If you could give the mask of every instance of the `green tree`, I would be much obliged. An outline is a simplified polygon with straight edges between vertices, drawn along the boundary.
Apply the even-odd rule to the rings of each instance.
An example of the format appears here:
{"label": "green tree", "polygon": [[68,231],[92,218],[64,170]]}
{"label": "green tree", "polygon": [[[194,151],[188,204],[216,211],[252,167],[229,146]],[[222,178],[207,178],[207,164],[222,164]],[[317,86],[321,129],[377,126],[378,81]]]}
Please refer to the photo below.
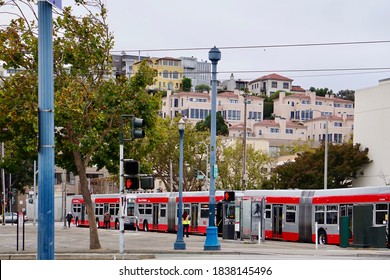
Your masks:
{"label": "green tree", "polygon": [[[219,141],[218,148],[217,150],[222,152],[217,153],[217,160],[219,176],[217,180],[217,186],[221,189],[235,189],[233,190],[243,189],[242,183],[243,177],[243,148],[241,139],[237,139],[234,143],[226,145],[226,141]],[[246,151],[246,172],[248,176],[248,180],[246,183],[246,189],[259,189],[266,180],[265,168],[269,163],[269,157],[263,151],[255,149],[252,145],[248,144]]]}
{"label": "green tree", "polygon": [[[170,190],[171,166],[172,165],[173,191],[178,191],[179,177],[176,175],[179,174],[179,160],[180,156],[179,149],[179,141],[178,122],[181,117],[178,117],[173,120],[159,118],[156,128],[158,130],[157,135],[158,148],[151,151],[145,159],[152,167],[153,170],[156,177],[160,178],[168,191]],[[194,168],[205,171],[206,159],[204,147],[198,144],[200,142],[206,142],[209,133],[204,132],[199,132],[190,124],[186,124],[184,133],[183,154],[183,159],[185,168],[183,170],[183,190],[188,191],[194,191],[199,189],[199,182],[193,177]]]}
{"label": "green tree", "polygon": [[186,92],[190,92],[192,87],[192,80],[190,78],[186,77],[184,77],[182,81],[183,91]]}
{"label": "green tree", "polygon": [[309,91],[310,90],[312,92],[316,92],[316,95],[319,96],[325,96],[327,94],[331,95],[332,93],[333,95],[333,91],[328,89],[329,88],[320,88],[310,87]]}
{"label": "green tree", "polygon": [[[217,112],[216,115],[216,134],[219,135],[224,136],[228,136],[229,134],[228,126],[223,117],[221,113],[222,112]],[[210,131],[211,129],[211,114],[210,114],[203,120],[198,122],[195,127],[197,131]]]}
{"label": "green tree", "polygon": [[354,90],[350,90],[346,89],[348,90],[341,90],[337,93],[337,97],[348,100],[353,101],[355,100],[355,92]]}
{"label": "green tree", "polygon": [[202,92],[206,91],[209,92],[211,88],[209,85],[204,84],[200,84],[200,85],[195,86],[195,91],[198,92]]}
{"label": "green tree", "polygon": [[[268,184],[275,186],[276,182],[277,188],[286,189],[290,188],[309,189],[320,189],[324,188],[323,182],[324,180],[324,153],[325,147],[323,143],[320,147],[313,151],[308,151],[298,154],[295,161],[290,161],[282,165],[275,168],[274,172],[276,176],[271,180],[278,180]],[[352,179],[357,177],[357,174],[362,171],[363,166],[371,162],[368,157],[368,148],[360,151],[360,144],[344,143],[340,145],[329,145],[328,150],[328,176],[327,180],[328,184],[327,189],[350,187]]]}
{"label": "green tree", "polygon": [[[87,15],[80,18],[73,15],[71,7],[63,7],[63,15],[57,17],[53,22],[54,30],[53,40],[54,52],[55,127],[56,125],[55,141],[56,165],[80,176],[81,192],[84,198],[89,215],[90,231],[90,249],[101,249],[91,198],[87,183],[86,170],[89,166],[106,167],[111,174],[118,174],[119,146],[119,131],[122,114],[133,114],[144,119],[147,124],[147,139],[133,141],[127,150],[130,157],[138,160],[155,148],[154,127],[161,104],[160,95],[148,95],[144,88],[153,83],[156,72],[145,64],[141,65],[140,69],[130,80],[122,77],[115,80],[108,78],[111,72],[111,58],[110,51],[113,45],[113,38],[106,23],[107,11],[102,1],[97,0],[92,3],[97,12],[88,9],[92,6],[82,5],[88,10]],[[23,147],[15,156],[22,158],[35,159],[37,154],[36,137],[38,131],[37,120],[37,49],[36,26],[34,22],[29,23],[22,17],[10,23],[8,27],[0,32],[0,44],[5,47],[0,49],[0,59],[6,62],[5,67],[12,67],[26,70],[5,80],[0,90],[0,108],[3,113],[0,120],[0,128],[8,132],[0,137]]]}

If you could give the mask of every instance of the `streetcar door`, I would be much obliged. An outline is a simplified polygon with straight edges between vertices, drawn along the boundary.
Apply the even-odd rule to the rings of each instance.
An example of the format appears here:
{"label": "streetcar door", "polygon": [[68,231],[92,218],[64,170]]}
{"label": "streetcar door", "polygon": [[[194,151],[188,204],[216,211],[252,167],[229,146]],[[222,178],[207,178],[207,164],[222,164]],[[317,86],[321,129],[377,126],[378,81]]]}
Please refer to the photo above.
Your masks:
{"label": "streetcar door", "polygon": [[192,229],[192,231],[198,231],[198,219],[199,213],[198,215],[199,210],[199,206],[198,203],[194,203],[192,204],[191,205],[191,216],[190,225]]}
{"label": "streetcar door", "polygon": [[272,205],[273,215],[272,226],[273,238],[282,238],[282,227],[283,209],[283,205],[279,204],[274,204]]}
{"label": "streetcar door", "polygon": [[153,204],[153,214],[152,219],[153,229],[158,229],[158,222],[159,224],[158,220],[159,208],[159,204],[155,203],[157,204]]}
{"label": "streetcar door", "polygon": [[85,204],[82,204],[81,207],[81,221],[84,223],[86,219],[85,220],[85,215],[86,209]]}
{"label": "streetcar door", "polygon": [[351,204],[344,204],[340,205],[340,215],[339,220],[340,222],[340,217],[343,217],[348,216],[349,224],[349,239],[352,239],[353,220],[353,205]]}

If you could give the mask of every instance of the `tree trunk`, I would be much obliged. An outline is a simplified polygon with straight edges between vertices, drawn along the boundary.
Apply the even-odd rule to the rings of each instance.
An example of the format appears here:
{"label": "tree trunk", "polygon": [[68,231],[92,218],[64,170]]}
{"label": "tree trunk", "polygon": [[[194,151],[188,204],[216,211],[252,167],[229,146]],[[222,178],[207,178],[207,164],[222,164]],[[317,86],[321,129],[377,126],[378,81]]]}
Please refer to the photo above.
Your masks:
{"label": "tree trunk", "polygon": [[73,152],[75,158],[75,162],[77,167],[78,173],[80,180],[81,193],[82,193],[87,210],[89,222],[90,242],[90,249],[102,249],[99,238],[94,210],[92,202],[90,190],[88,188],[88,183],[86,173],[86,165],[82,162],[80,153],[77,151]]}

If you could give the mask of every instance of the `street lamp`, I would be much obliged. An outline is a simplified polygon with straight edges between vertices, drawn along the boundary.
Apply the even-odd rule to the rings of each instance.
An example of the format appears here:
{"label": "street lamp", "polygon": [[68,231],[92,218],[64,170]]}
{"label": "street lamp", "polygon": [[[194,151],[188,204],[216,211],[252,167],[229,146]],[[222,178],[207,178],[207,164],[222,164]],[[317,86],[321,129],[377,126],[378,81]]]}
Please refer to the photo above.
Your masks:
{"label": "street lamp", "polygon": [[209,222],[208,226],[206,230],[206,240],[204,246],[204,250],[220,250],[221,248],[218,239],[218,229],[215,225],[215,180],[218,175],[218,171],[216,163],[216,97],[217,93],[216,89],[217,77],[216,70],[217,72],[217,64],[221,57],[221,51],[215,47],[209,50],[209,58],[212,64],[212,83],[211,106],[211,126],[210,149],[210,172],[209,205]]}
{"label": "street lamp", "polygon": [[325,116],[326,121],[325,136],[325,143],[324,160],[324,189],[327,189],[327,185],[328,169],[328,127],[329,115],[324,113],[324,112],[317,110],[310,110],[312,111],[316,111],[320,113],[321,113],[321,115]]}
{"label": "street lamp", "polygon": [[202,141],[201,141],[197,143],[199,144],[203,144],[205,146],[206,150],[206,172],[205,177],[206,175],[205,181],[205,185],[207,189],[208,184],[208,180],[209,168],[209,156],[208,147],[206,143]]}
{"label": "street lamp", "polygon": [[184,250],[186,249],[186,245],[183,239],[183,234],[182,213],[182,203],[183,181],[183,139],[185,127],[185,123],[183,119],[184,118],[181,118],[178,123],[178,128],[180,136],[180,146],[179,175],[179,191],[178,212],[178,223],[177,236],[176,240],[174,244],[174,249],[177,250]]}

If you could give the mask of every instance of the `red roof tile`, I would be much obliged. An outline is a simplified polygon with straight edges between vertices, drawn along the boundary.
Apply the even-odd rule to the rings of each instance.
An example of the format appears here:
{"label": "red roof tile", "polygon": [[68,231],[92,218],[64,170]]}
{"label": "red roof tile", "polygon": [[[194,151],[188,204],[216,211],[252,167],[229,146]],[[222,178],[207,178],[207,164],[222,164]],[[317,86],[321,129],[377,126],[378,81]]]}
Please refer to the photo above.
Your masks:
{"label": "red roof tile", "polygon": [[293,81],[292,79],[285,77],[275,73],[274,73],[264,76],[258,78],[249,82],[249,83],[253,83],[259,81],[270,80],[287,81]]}

